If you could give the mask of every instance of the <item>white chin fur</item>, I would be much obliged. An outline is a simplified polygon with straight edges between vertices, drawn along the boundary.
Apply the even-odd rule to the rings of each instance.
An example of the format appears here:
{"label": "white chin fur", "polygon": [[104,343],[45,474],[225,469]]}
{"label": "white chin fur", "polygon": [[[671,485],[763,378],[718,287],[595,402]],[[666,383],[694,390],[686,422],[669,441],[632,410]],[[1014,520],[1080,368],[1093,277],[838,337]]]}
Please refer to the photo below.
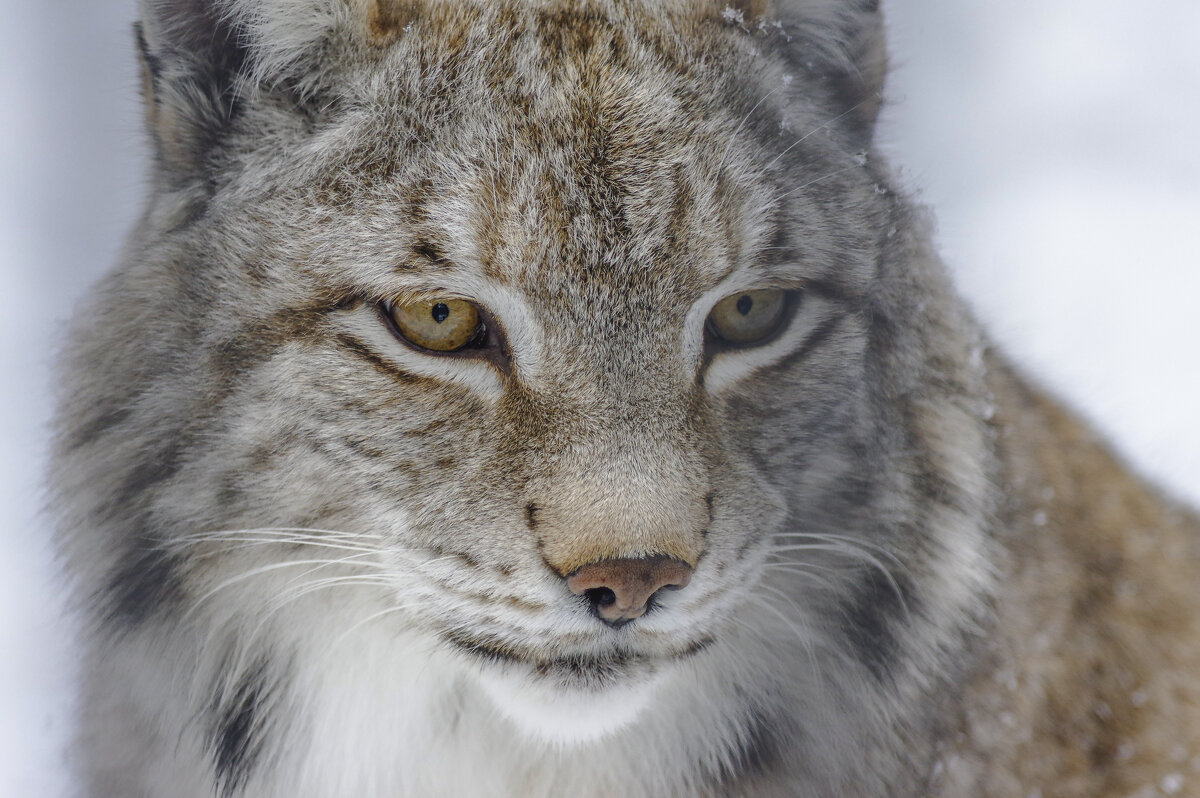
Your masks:
{"label": "white chin fur", "polygon": [[662,679],[662,674],[630,676],[628,681],[598,690],[583,690],[555,685],[518,672],[493,670],[479,672],[479,683],[501,715],[508,719],[524,734],[542,743],[557,746],[576,745],[594,741],[632,724],[651,700]]}

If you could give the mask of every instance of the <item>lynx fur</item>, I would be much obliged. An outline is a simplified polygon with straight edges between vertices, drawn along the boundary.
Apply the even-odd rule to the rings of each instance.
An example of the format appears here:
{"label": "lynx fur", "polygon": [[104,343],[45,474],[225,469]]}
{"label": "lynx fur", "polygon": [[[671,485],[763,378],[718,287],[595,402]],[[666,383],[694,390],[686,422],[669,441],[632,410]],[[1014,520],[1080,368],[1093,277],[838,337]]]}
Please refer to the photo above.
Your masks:
{"label": "lynx fur", "polygon": [[[1088,429],[1022,378],[983,338],[931,249],[928,224],[871,143],[886,58],[875,0],[143,0],[137,34],[154,162],[147,208],[118,267],[79,309],[64,364],[53,478],[63,553],[88,630],[76,763],[83,795],[99,798],[698,797],[859,798],[1200,795],[1200,627],[1197,520],[1128,473]],[[482,319],[465,349],[430,351],[397,326],[394,308],[441,302],[432,315],[474,307]],[[659,566],[680,572],[616,622],[601,612],[620,591],[582,586],[579,575]],[[781,302],[777,325],[745,344],[719,333],[720,306],[748,316],[754,297]]]}

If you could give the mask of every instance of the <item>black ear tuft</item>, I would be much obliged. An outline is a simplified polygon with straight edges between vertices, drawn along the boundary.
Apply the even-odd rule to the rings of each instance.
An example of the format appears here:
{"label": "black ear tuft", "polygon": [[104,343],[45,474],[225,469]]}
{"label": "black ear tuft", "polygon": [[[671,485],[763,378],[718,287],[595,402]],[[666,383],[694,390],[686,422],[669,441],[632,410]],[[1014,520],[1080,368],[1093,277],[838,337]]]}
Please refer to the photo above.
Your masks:
{"label": "black ear tuft", "polygon": [[154,140],[161,165],[178,178],[187,179],[197,177],[238,111],[237,84],[247,65],[247,53],[232,22],[223,16],[212,0],[142,0],[141,19],[135,30],[142,65],[145,109],[147,125]]}
{"label": "black ear tuft", "polygon": [[846,40],[846,53],[854,67],[842,76],[839,87],[844,102],[854,109],[853,115],[868,134],[873,130],[882,102],[883,89],[888,67],[887,44],[879,0],[864,0],[861,10]]}

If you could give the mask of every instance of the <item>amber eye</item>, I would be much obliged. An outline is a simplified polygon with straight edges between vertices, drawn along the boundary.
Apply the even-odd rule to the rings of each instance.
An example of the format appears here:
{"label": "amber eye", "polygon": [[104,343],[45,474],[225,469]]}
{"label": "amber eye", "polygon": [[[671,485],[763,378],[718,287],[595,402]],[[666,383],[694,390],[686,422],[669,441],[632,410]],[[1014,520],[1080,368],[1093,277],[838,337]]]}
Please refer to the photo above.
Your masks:
{"label": "amber eye", "polygon": [[787,295],[783,290],[771,288],[746,291],[724,298],[714,306],[708,317],[707,326],[711,333],[724,342],[738,346],[750,345],[764,341],[777,332],[784,319],[787,304]]}
{"label": "amber eye", "polygon": [[406,303],[391,303],[386,306],[396,331],[408,341],[416,346],[437,352],[453,352],[463,349],[479,338],[483,324],[478,308],[468,301],[456,299],[436,299]]}

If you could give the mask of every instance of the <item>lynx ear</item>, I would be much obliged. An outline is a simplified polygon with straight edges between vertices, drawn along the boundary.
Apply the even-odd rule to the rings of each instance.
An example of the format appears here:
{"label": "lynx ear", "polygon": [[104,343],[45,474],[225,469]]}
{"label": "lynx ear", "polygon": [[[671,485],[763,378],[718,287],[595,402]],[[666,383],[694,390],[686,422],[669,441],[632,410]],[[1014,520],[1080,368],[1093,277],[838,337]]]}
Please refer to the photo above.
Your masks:
{"label": "lynx ear", "polygon": [[882,104],[883,91],[888,67],[887,43],[879,0],[865,0],[861,2],[849,2],[845,5],[853,7],[844,38],[844,50],[849,68],[840,78],[839,89],[844,101],[854,109],[853,113],[866,130],[872,130]]}
{"label": "lynx ear", "polygon": [[247,52],[239,40],[237,31],[212,0],[142,0],[140,21],[134,27],[141,61],[146,125],[155,143],[160,162],[168,171],[180,177],[194,176],[202,167],[205,157],[219,141],[237,111],[236,83],[246,68]]}
{"label": "lynx ear", "polygon": [[798,69],[817,70],[847,112],[847,118],[869,136],[880,108],[883,86],[887,68],[887,56],[882,15],[878,0],[716,0],[726,22],[733,20],[750,30],[758,30],[768,33],[778,24],[778,34],[786,41],[786,52]]}

